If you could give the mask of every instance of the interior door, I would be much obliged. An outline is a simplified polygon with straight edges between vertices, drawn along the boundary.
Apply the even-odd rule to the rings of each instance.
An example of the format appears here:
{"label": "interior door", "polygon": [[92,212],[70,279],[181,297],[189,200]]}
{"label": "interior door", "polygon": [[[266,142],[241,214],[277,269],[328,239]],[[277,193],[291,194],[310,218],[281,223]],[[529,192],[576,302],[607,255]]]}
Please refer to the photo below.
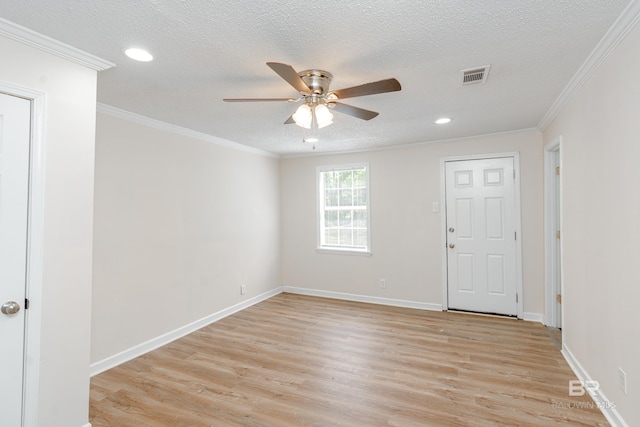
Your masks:
{"label": "interior door", "polygon": [[496,158],[445,162],[446,221],[447,233],[447,286],[448,308],[478,312],[517,315],[517,294],[516,223],[514,163],[513,157]]}
{"label": "interior door", "polygon": [[9,427],[17,427],[22,425],[22,412],[24,364],[26,274],[28,208],[30,127],[31,101],[0,93],[0,306],[0,336],[2,340],[2,349],[0,353],[0,413],[1,425]]}

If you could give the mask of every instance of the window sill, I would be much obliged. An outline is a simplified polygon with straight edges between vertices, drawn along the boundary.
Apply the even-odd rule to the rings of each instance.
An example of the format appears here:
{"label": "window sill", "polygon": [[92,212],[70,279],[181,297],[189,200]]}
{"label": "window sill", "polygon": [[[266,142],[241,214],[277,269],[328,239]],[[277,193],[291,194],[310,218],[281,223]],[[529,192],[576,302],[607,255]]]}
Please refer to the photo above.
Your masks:
{"label": "window sill", "polygon": [[373,254],[371,251],[363,250],[347,249],[331,248],[327,248],[321,247],[323,248],[317,248],[317,253],[330,254],[352,255],[353,256],[370,256]]}

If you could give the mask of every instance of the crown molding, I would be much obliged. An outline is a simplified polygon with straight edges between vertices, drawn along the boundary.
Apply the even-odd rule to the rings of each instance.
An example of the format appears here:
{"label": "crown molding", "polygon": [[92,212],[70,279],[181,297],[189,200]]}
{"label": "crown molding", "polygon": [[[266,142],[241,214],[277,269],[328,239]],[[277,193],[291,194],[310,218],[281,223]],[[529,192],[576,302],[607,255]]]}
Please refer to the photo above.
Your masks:
{"label": "crown molding", "polygon": [[527,134],[536,134],[541,132],[536,126],[530,128],[520,129],[474,135],[450,138],[444,139],[430,140],[413,143],[383,146],[350,150],[332,151],[324,151],[318,150],[308,153],[301,153],[283,154],[279,157],[283,159],[287,159],[311,157],[353,154],[404,149],[417,148],[428,145],[444,143],[454,143],[472,140],[477,140],[508,135]]}
{"label": "crown molding", "polygon": [[537,128],[542,132],[547,128],[563,108],[595,71],[605,60],[609,55],[636,25],[640,19],[640,0],[632,0],[606,33],[572,78],[567,85],[554,102],[538,124]]}
{"label": "crown molding", "polygon": [[97,71],[100,71],[115,67],[115,64],[88,53],[22,26],[2,18],[0,18],[0,36],[4,36],[30,46],[84,66]]}
{"label": "crown molding", "polygon": [[97,112],[143,125],[156,129],[207,142],[233,149],[263,156],[273,158],[280,158],[280,156],[270,152],[243,145],[235,142],[200,132],[174,125],[115,107],[105,104],[97,103]]}

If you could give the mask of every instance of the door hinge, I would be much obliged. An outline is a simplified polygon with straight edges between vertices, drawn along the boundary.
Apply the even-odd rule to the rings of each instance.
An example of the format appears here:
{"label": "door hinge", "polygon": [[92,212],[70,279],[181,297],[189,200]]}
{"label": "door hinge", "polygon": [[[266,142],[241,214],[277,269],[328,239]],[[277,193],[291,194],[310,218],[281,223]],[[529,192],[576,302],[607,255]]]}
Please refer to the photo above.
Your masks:
{"label": "door hinge", "polygon": [[516,292],[516,303],[518,303],[518,295]]}
{"label": "door hinge", "polygon": [[556,175],[560,175],[560,168],[558,165],[556,168]]}
{"label": "door hinge", "polygon": [[25,298],[24,308],[25,310],[29,309],[29,302],[28,298]]}
{"label": "door hinge", "polygon": [[515,181],[516,176],[516,172],[514,168],[513,173],[513,178]]}
{"label": "door hinge", "polygon": [[556,298],[557,302],[557,303],[562,304],[562,296],[561,294],[557,294]]}
{"label": "door hinge", "polygon": [[559,230],[556,232],[556,238],[559,239],[560,239],[561,233]]}
{"label": "door hinge", "polygon": [[517,233],[518,232],[514,231],[514,240],[517,240]]}

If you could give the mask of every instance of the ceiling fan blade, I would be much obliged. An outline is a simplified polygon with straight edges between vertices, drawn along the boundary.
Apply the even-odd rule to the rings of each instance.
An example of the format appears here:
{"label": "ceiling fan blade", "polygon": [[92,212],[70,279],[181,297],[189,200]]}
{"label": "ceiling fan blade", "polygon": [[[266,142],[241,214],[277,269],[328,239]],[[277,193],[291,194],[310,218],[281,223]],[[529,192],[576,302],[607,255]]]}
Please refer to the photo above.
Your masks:
{"label": "ceiling fan blade", "polygon": [[361,85],[329,92],[335,95],[340,99],[356,97],[388,92],[399,91],[401,90],[401,86],[398,80],[394,78],[368,83]]}
{"label": "ceiling fan blade", "polygon": [[306,85],[295,70],[291,65],[281,63],[273,62],[267,62],[268,66],[293,87],[298,91],[304,94],[308,94],[312,93],[311,89]]}
{"label": "ceiling fan blade", "polygon": [[374,118],[380,113],[372,111],[349,105],[337,102],[333,102],[329,104],[333,106],[333,110],[337,111],[341,113],[347,114],[360,119],[366,120],[370,120]]}
{"label": "ceiling fan blade", "polygon": [[294,124],[295,122],[293,118],[293,115],[292,115],[283,123],[286,124]]}
{"label": "ceiling fan blade", "polygon": [[264,102],[279,101],[296,102],[297,100],[298,99],[290,98],[224,98],[223,101],[228,102]]}

